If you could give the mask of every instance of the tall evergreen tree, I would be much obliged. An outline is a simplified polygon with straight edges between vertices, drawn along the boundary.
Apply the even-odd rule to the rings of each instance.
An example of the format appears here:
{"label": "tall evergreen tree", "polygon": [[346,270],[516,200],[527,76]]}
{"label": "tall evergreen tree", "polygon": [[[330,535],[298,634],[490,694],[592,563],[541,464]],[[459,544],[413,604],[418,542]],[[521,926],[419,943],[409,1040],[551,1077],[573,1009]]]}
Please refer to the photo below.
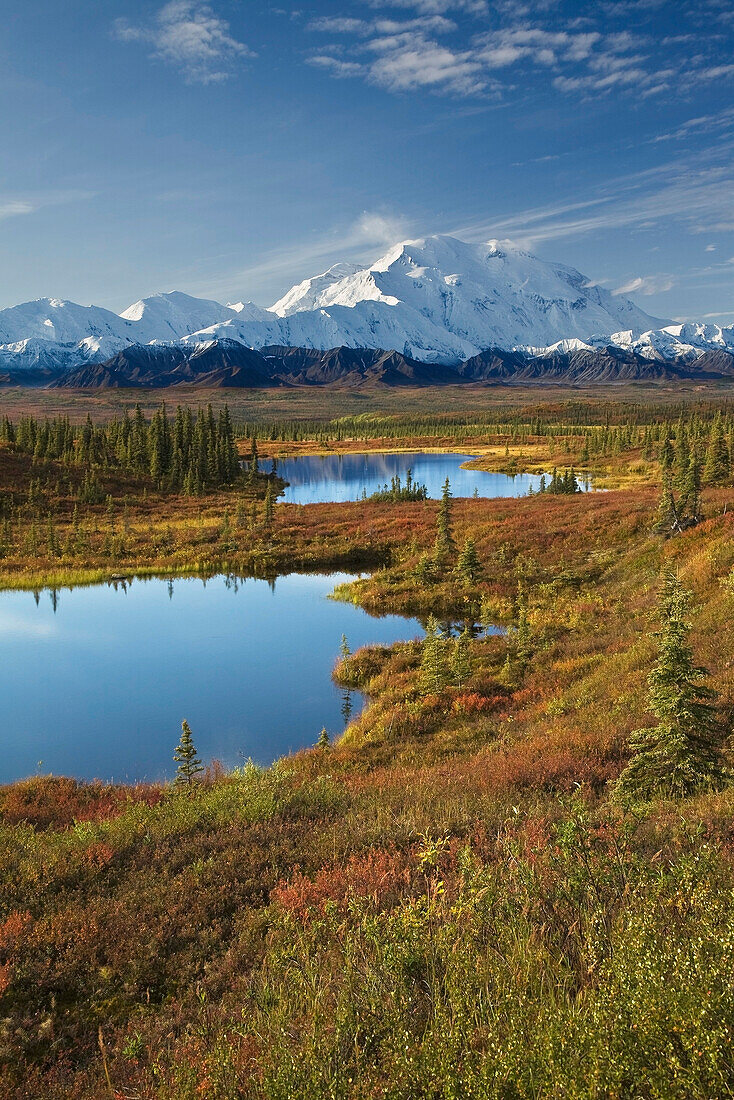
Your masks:
{"label": "tall evergreen tree", "polygon": [[448,476],[443,484],[442,495],[437,518],[437,531],[435,543],[436,556],[442,557],[452,553],[455,548],[452,526],[452,495]]}
{"label": "tall evergreen tree", "polygon": [[701,506],[701,471],[695,448],[690,454],[686,476],[682,479],[681,488],[680,511],[688,517],[689,523],[695,524],[700,520]]}
{"label": "tall evergreen tree", "polygon": [[654,530],[661,534],[671,534],[679,532],[683,529],[679,507],[675,499],[672,482],[672,474],[670,468],[664,468],[662,490],[655,517]]}
{"label": "tall evergreen tree", "polygon": [[467,624],[465,625],[463,631],[454,641],[451,656],[451,677],[455,686],[461,689],[471,677],[471,658],[470,649],[471,635]]}
{"label": "tall evergreen tree", "polygon": [[423,694],[434,694],[440,692],[446,686],[448,675],[446,656],[446,640],[434,616],[430,615],[426,625],[426,635],[423,642],[420,675],[420,689]]}
{"label": "tall evergreen tree", "polygon": [[623,800],[649,800],[656,796],[684,797],[700,789],[719,786],[726,775],[722,754],[723,734],[714,706],[715,693],[705,685],[706,670],[693,664],[693,652],[688,640],[690,632],[689,613],[691,594],[683,588],[676,574],[669,570],[664,574],[659,603],[661,629],[655,634],[658,644],[658,661],[648,677],[649,693],[649,708],[659,721],[657,726],[637,731],[631,738],[632,757],[616,784],[616,795]]}
{"label": "tall evergreen tree", "polygon": [[275,496],[272,481],[268,481],[265,497],[264,506],[264,525],[267,532],[271,531],[273,525],[274,515],[274,504]]}
{"label": "tall evergreen tree", "polygon": [[719,413],[713,423],[706,452],[703,474],[704,483],[708,485],[719,485],[724,484],[729,480],[730,472],[730,458],[722,419]]}

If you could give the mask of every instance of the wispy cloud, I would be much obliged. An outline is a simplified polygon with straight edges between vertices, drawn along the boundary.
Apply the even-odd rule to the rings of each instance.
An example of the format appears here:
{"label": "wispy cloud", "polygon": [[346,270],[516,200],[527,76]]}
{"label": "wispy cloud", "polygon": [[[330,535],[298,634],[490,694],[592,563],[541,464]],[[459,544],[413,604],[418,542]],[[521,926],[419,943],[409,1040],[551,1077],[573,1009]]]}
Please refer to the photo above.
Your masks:
{"label": "wispy cloud", "polygon": [[151,22],[138,26],[123,18],[116,19],[113,32],[120,41],[144,43],[153,47],[152,57],[177,68],[188,83],[208,84],[223,81],[231,75],[238,60],[254,55],[247,46],[232,36],[228,22],[217,15],[209,5],[198,0],[171,0],[159,10]]}
{"label": "wispy cloud", "polygon": [[75,189],[60,191],[36,192],[28,194],[22,197],[15,196],[9,197],[0,196],[0,220],[4,220],[19,216],[31,215],[45,208],[52,207],[91,198],[94,192],[83,190]]}
{"label": "wispy cloud", "polygon": [[363,212],[350,223],[333,227],[325,232],[268,252],[250,266],[225,273],[194,288],[195,292],[221,298],[228,297],[234,300],[242,295],[254,297],[264,305],[266,297],[273,301],[300,279],[310,277],[334,263],[346,260],[369,263],[388,247],[411,236],[414,228],[410,222],[400,214],[383,210],[369,210]]}
{"label": "wispy cloud", "polygon": [[33,213],[38,208],[31,203],[21,200],[0,200],[0,220]]}
{"label": "wispy cloud", "polygon": [[367,0],[371,7],[376,8],[388,7],[410,9],[423,14],[440,14],[448,11],[465,12],[475,15],[485,15],[489,10],[488,0]]}
{"label": "wispy cloud", "polygon": [[723,232],[733,228],[731,198],[734,188],[733,148],[726,146],[715,151],[720,163],[701,155],[695,165],[677,160],[648,170],[607,180],[597,194],[567,202],[531,208],[505,216],[500,215],[489,221],[456,229],[457,235],[479,240],[494,236],[507,235],[531,247],[547,241],[581,236],[611,229],[652,227],[664,222],[667,233],[683,228],[692,233]]}
{"label": "wispy cloud", "polygon": [[730,131],[734,125],[734,108],[728,107],[716,113],[689,118],[671,130],[658,135],[650,140],[654,144],[671,141],[682,141],[696,135]]}
{"label": "wispy cloud", "polygon": [[378,37],[369,42],[367,48],[376,56],[368,66],[370,81],[392,91],[406,91],[421,88],[463,95],[478,94],[487,90],[488,82],[482,73],[482,64],[471,51],[454,49],[430,39],[426,35],[409,32]]}
{"label": "wispy cloud", "polygon": [[653,274],[655,275],[639,276],[630,279],[612,291],[613,296],[628,295],[634,293],[649,296],[665,292],[671,289],[675,285],[677,280],[674,276],[666,274]]}

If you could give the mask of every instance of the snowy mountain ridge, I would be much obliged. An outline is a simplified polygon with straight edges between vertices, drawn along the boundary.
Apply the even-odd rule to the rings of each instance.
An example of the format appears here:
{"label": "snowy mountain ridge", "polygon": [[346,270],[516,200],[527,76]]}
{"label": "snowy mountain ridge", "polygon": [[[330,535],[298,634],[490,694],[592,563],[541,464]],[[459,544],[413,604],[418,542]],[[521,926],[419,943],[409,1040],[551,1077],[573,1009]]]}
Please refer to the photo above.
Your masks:
{"label": "snowy mountain ridge", "polygon": [[297,284],[267,310],[247,301],[228,305],[178,292],[156,294],[134,303],[121,313],[48,297],[0,310],[0,368],[62,370],[87,363],[103,362],[131,345],[199,345],[214,341],[233,341],[254,349],[272,346],[324,349],[339,347],[394,350],[421,362],[453,365],[492,348],[535,355],[607,347],[623,348],[649,359],[696,358],[710,350],[734,351],[734,328],[693,322],[674,324],[647,314],[631,301],[592,284],[579,271],[493,240],[478,246],[442,235],[398,243],[370,266],[341,263]]}

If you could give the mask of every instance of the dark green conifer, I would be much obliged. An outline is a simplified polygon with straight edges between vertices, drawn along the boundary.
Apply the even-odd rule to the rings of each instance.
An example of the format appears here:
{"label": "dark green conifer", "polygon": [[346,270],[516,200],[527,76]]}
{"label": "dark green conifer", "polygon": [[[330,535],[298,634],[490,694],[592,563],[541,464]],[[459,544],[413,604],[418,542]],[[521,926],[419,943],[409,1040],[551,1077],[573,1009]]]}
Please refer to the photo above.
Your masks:
{"label": "dark green conifer", "polygon": [[203,772],[204,768],[197,754],[193,741],[192,733],[187,721],[182,721],[182,732],[180,742],[175,751],[173,759],[178,764],[175,780],[176,786],[185,788],[191,791],[195,785],[198,775]]}
{"label": "dark green conifer", "polygon": [[437,531],[435,543],[436,557],[443,557],[453,552],[455,548],[452,526],[452,495],[448,476],[444,483],[437,519]]}
{"label": "dark green conifer", "polygon": [[718,414],[712,426],[704,463],[703,478],[704,483],[708,485],[723,485],[729,480],[730,472],[730,458],[723,426],[723,422],[720,414]]}
{"label": "dark green conifer", "polygon": [[471,635],[467,624],[465,624],[463,631],[454,641],[451,656],[451,677],[455,686],[461,689],[471,677],[471,656],[470,649]]}
{"label": "dark green conifer", "polygon": [[460,553],[457,564],[457,570],[466,585],[475,585],[481,578],[482,572],[482,568],[474,541],[471,537],[467,537]]}
{"label": "dark green conifer", "polygon": [[658,661],[649,676],[649,708],[659,721],[657,726],[637,731],[631,738],[632,757],[616,784],[616,795],[623,800],[649,800],[657,796],[684,797],[701,789],[717,787],[724,781],[726,770],[722,755],[723,734],[714,704],[716,694],[705,684],[706,670],[693,664],[693,652],[688,640],[690,629],[689,613],[691,594],[684,589],[675,573],[668,571],[664,574],[659,607],[662,626],[655,636],[658,642]]}
{"label": "dark green conifer", "polygon": [[432,694],[439,693],[446,686],[448,675],[446,656],[446,640],[434,616],[430,615],[426,625],[426,635],[423,642],[420,675],[420,687],[422,694]]}

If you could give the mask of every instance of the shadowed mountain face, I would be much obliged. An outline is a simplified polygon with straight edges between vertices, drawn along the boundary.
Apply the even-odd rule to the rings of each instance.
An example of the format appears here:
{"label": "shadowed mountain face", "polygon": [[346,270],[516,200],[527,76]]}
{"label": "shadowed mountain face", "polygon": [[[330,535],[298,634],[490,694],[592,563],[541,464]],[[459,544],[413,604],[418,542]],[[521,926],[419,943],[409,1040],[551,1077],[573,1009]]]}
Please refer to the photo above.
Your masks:
{"label": "shadowed mountain face", "polygon": [[586,349],[563,352],[557,351],[536,356],[526,356],[518,352],[506,352],[496,349],[490,349],[466,361],[457,368],[457,372],[465,381],[518,383],[539,382],[560,382],[566,384],[580,384],[708,378],[734,378],[734,356],[726,352],[707,352],[694,361],[680,357],[672,360],[652,359],[621,348],[607,347],[596,349]]}
{"label": "shadowed mountain face", "polygon": [[270,387],[281,383],[272,377],[268,364],[261,354],[242,345],[228,342],[215,342],[190,348],[181,346],[134,345],[121,351],[103,363],[89,364],[67,372],[53,384],[59,388],[153,388],[184,384],[254,388]]}
{"label": "shadowed mountain face", "polygon": [[580,384],[681,379],[734,379],[734,355],[724,351],[708,351],[695,360],[680,357],[669,360],[648,358],[636,352],[614,347],[547,352],[536,356],[490,348],[455,367],[420,362],[395,351],[339,347],[323,351],[309,348],[270,346],[257,351],[232,341],[214,341],[199,346],[133,345],[105,361],[71,370],[50,383],[63,388],[161,388],[184,384],[203,387],[266,388],[284,386],[314,386],[356,388],[367,385],[391,387],[478,383],[502,384],[542,382]]}
{"label": "shadowed mountain face", "polygon": [[86,365],[66,373],[54,382],[54,386],[66,388],[152,388],[188,384],[204,387],[262,388],[293,385],[342,386],[353,388],[366,384],[426,386],[462,381],[452,368],[418,362],[396,352],[365,349],[337,348],[324,351],[303,348],[269,347],[259,352],[232,341],[215,341],[193,347],[136,345],[124,350],[102,363]]}

